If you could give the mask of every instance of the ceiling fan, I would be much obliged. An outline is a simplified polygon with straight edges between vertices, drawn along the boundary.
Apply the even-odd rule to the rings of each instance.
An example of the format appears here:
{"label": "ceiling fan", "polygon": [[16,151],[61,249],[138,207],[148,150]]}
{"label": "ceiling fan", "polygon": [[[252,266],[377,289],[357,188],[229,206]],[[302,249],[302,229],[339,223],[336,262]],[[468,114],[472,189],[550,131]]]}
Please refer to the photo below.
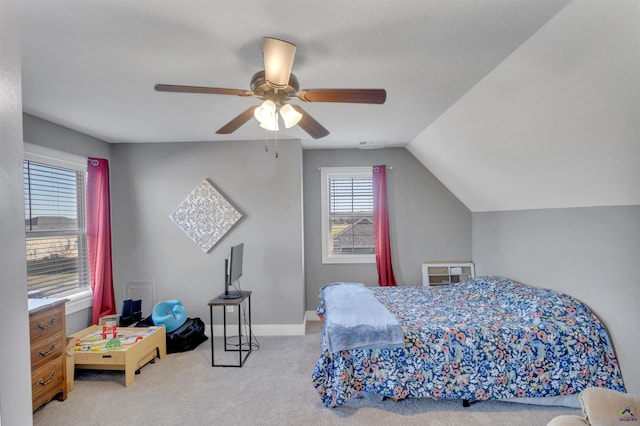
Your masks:
{"label": "ceiling fan", "polygon": [[216,134],[231,134],[245,123],[253,116],[260,122],[260,126],[268,130],[278,130],[278,111],[287,129],[297,124],[313,138],[317,139],[328,135],[329,131],[299,106],[286,103],[290,99],[296,98],[304,102],[328,102],[374,104],[384,104],[387,92],[383,89],[312,89],[300,90],[297,78],[291,71],[295,56],[296,46],[286,41],[266,36],[263,40],[264,69],[254,74],[250,83],[250,90],[163,84],[155,84],[155,91],[168,92],[230,95],[249,97],[250,96],[263,100],[262,104],[252,106],[239,114],[218,130]]}

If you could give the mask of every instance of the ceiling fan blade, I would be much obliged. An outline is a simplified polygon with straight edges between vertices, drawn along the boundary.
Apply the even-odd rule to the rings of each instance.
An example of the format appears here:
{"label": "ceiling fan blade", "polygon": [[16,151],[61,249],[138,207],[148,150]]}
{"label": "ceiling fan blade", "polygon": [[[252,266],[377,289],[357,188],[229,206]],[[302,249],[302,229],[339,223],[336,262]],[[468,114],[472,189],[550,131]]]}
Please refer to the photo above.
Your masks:
{"label": "ceiling fan blade", "polygon": [[263,47],[265,78],[268,84],[275,88],[286,88],[288,84],[296,51],[296,47],[294,44],[278,39],[267,37],[263,37]]}
{"label": "ceiling fan blade", "polygon": [[235,117],[216,132],[218,134],[231,134],[245,123],[254,116],[254,112],[258,105],[249,108],[241,113]]}
{"label": "ceiling fan blade", "polygon": [[155,90],[161,92],[193,93],[206,94],[234,95],[241,96],[252,96],[253,92],[248,90],[234,89],[220,88],[197,86],[169,85],[171,84],[155,84]]}
{"label": "ceiling fan blade", "polygon": [[307,90],[301,90],[298,95],[299,99],[306,102],[330,102],[353,103],[376,104],[383,104],[386,100],[386,89],[309,89]]}
{"label": "ceiling fan blade", "polygon": [[317,139],[327,136],[330,132],[325,128],[305,111],[300,107],[296,105],[292,105],[293,108],[303,116],[298,123],[299,126],[309,134],[312,138]]}

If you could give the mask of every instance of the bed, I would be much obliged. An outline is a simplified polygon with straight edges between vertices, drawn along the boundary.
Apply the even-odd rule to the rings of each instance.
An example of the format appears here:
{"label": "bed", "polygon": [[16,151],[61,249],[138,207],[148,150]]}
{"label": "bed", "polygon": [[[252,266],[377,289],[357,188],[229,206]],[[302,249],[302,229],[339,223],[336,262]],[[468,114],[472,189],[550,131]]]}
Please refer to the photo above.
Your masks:
{"label": "bed", "polygon": [[576,394],[588,387],[603,387],[626,392],[614,351],[604,326],[586,305],[572,297],[553,290],[532,287],[499,277],[481,277],[452,285],[433,287],[365,287],[361,284],[335,283],[323,287],[317,313],[323,319],[322,352],[311,375],[324,407],[334,407],[347,403],[352,397],[366,395],[381,398],[442,398],[475,401],[491,399],[524,400]]}

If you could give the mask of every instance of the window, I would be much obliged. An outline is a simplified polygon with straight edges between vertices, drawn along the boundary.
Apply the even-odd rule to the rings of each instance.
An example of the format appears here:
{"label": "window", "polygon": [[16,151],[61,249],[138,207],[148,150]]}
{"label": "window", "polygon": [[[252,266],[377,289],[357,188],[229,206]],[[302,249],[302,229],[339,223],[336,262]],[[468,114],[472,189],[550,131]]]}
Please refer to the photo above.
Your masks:
{"label": "window", "polygon": [[373,225],[373,194],[372,167],[333,167],[321,169],[322,193],[322,227],[323,263],[375,263]]}
{"label": "window", "polygon": [[85,220],[85,193],[86,159],[28,144],[25,144],[25,159],[23,163],[24,178],[25,228],[27,275],[27,288],[29,296],[33,298],[56,296],[64,296],[89,290],[89,282]]}

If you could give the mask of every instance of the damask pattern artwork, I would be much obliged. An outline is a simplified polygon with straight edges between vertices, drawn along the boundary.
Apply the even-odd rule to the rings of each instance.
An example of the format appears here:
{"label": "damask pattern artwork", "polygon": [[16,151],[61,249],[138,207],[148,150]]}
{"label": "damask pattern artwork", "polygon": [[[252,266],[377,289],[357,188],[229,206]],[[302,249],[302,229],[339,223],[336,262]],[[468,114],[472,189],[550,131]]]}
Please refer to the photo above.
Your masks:
{"label": "damask pattern artwork", "polygon": [[191,192],[169,216],[172,221],[199,246],[202,251],[208,253],[215,245],[240,219],[242,215],[230,202],[225,199],[209,181],[205,179]]}

